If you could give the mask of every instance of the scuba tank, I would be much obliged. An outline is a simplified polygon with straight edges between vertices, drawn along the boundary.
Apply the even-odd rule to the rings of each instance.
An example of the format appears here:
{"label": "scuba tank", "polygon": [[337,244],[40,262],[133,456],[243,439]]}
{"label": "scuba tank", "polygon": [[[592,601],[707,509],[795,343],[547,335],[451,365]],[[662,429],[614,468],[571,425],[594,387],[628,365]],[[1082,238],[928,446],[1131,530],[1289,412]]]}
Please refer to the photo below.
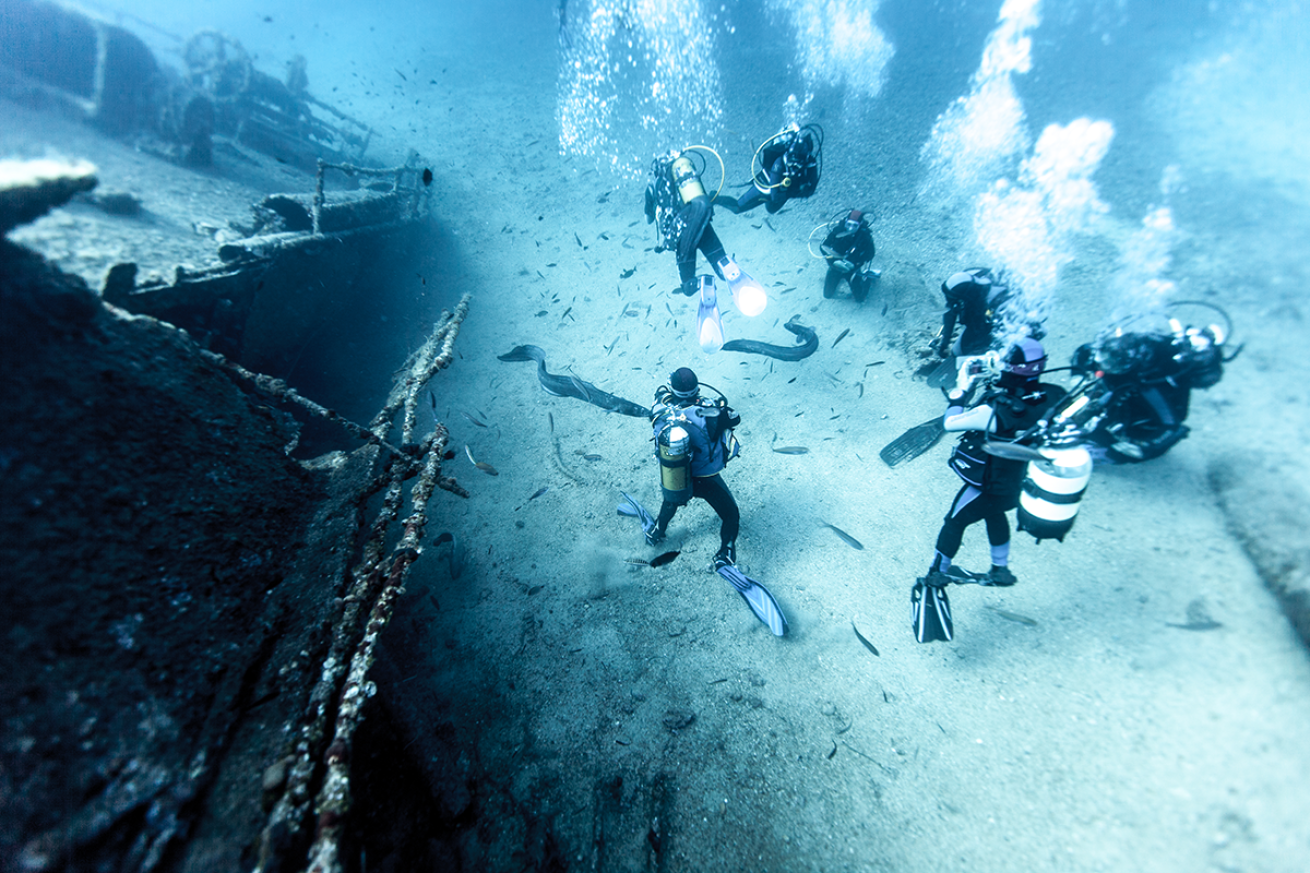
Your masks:
{"label": "scuba tank", "polygon": [[1081,393],[1065,406],[1047,426],[1055,436],[1042,447],[1048,460],[1028,462],[1017,514],[1019,530],[1031,533],[1040,544],[1041,539],[1052,538],[1062,542],[1072,527],[1091,474],[1093,465],[1090,454],[1080,441],[1080,414],[1095,408],[1090,393]]}
{"label": "scuba tank", "polygon": [[657,449],[656,453],[660,466],[661,488],[664,500],[672,504],[681,506],[689,502],[692,496],[692,487],[690,445],[690,435],[682,425],[674,421],[664,427],[657,437]]}
{"label": "scuba tank", "polygon": [[684,155],[680,155],[673,162],[671,166],[671,174],[676,188],[683,203],[688,204],[698,197],[707,195],[692,161]]}
{"label": "scuba tank", "polygon": [[1062,541],[1072,527],[1091,474],[1092,464],[1089,452],[1082,444],[1054,449],[1047,447],[1047,452],[1054,456],[1044,461],[1032,461],[1028,463],[1017,514],[1019,530],[1032,533],[1038,542],[1047,537]]}

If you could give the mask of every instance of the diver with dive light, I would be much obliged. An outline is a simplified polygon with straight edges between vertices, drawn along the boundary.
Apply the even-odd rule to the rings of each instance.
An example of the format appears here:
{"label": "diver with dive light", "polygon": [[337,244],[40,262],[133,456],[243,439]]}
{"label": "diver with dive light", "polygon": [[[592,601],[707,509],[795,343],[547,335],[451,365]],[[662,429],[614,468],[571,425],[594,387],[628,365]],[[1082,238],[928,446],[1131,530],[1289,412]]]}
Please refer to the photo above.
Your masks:
{"label": "diver with dive light", "polygon": [[724,339],[713,275],[696,276],[696,255],[698,250],[705,256],[717,276],[728,283],[738,310],[748,317],[760,314],[767,305],[767,296],[762,286],[748,274],[727,254],[712,225],[713,207],[700,179],[704,167],[698,168],[691,155],[697,151],[713,151],[703,146],[694,146],[653,159],[651,177],[645,192],[645,212],[647,223],[654,223],[660,238],[655,251],[675,250],[680,280],[679,292],[687,296],[699,295],[698,323],[698,341],[705,353],[715,353],[722,347]]}

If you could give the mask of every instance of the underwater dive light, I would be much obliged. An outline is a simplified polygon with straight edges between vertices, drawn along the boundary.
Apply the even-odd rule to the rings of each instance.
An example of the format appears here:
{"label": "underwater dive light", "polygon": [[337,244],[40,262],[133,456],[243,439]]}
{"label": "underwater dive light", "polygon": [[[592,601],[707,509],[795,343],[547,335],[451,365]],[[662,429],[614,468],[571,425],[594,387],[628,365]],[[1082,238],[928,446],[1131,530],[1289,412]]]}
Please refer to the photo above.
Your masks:
{"label": "underwater dive light", "polygon": [[768,300],[766,290],[730,257],[724,257],[717,265],[724,279],[728,282],[735,304],[740,312],[747,317],[757,316],[766,308]]}

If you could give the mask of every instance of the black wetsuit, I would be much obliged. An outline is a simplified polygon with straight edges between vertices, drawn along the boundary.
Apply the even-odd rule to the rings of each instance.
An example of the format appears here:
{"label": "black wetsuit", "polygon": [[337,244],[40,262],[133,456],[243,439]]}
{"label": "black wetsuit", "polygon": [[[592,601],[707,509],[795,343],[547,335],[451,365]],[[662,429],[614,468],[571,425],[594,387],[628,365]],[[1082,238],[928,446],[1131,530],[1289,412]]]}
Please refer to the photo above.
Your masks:
{"label": "black wetsuit", "polygon": [[789,199],[810,197],[817,188],[821,170],[819,155],[819,142],[814,133],[815,127],[809,126],[778,137],[760,152],[761,168],[749,190],[738,199],[722,195],[715,201],[731,212],[739,214],[750,210],[763,203],[770,214],[777,213]]}
{"label": "black wetsuit", "polygon": [[[973,268],[949,277],[941,286],[947,306],[937,347],[944,358],[952,352],[963,355],[973,355],[985,353],[991,345],[994,313],[1008,293],[1005,287],[994,283],[987,268]],[[964,327],[958,342],[952,349],[952,339],[957,322]]]}
{"label": "black wetsuit", "polygon": [[653,177],[645,192],[645,210],[648,223],[658,220],[663,242],[658,250],[671,248],[675,251],[680,281],[680,291],[689,297],[697,293],[696,272],[696,253],[699,249],[719,277],[723,278],[717,264],[728,256],[712,225],[713,210],[708,197],[702,194],[684,205],[675,188],[666,162],[657,160],[653,169]]}
{"label": "black wetsuit", "polygon": [[876,250],[871,231],[862,221],[855,231],[847,230],[844,218],[828,235],[821,248],[828,265],[823,292],[825,298],[831,298],[835,296],[841,281],[845,280],[849,282],[853,299],[857,302],[864,302],[874,281],[863,269],[875,256]]}
{"label": "black wetsuit", "polygon": [[[686,411],[695,409],[703,412],[704,428],[692,420],[680,423],[689,433],[689,449],[691,456],[692,497],[706,500],[721,519],[721,548],[736,542],[740,524],[740,510],[721,473],[733,454],[727,433],[740,422],[740,417],[727,405],[705,405],[694,399],[678,400],[665,387],[657,392],[651,415],[658,432],[662,427],[660,420],[665,410]],[[658,532],[663,535],[680,505],[665,499],[662,504],[657,523]]]}
{"label": "black wetsuit", "polygon": [[[1010,527],[1006,513],[1018,506],[1026,465],[1026,461],[1003,458],[983,453],[984,464],[979,485],[965,483],[956,494],[937,538],[936,549],[940,557],[953,560],[960,547],[966,528],[980,520],[985,522],[989,543],[994,549],[1006,547],[1010,540]],[[977,419],[986,427],[986,420],[994,416],[995,423],[989,439],[1008,442],[1041,419],[1042,415],[1066,393],[1063,388],[1031,380],[1016,381],[1010,373],[1001,378],[1009,384],[986,394],[971,413],[984,413]],[[948,430],[950,419],[962,414],[947,410]],[[978,428],[967,428],[966,433]]]}
{"label": "black wetsuit", "polygon": [[[1189,429],[1183,423],[1188,415],[1193,378],[1176,360],[1173,338],[1162,334],[1127,334],[1116,339],[1121,360],[1131,360],[1131,366],[1119,373],[1103,373],[1100,378],[1110,393],[1104,400],[1105,416],[1087,439],[1103,448],[1105,458],[1116,463],[1135,463],[1159,457],[1188,435]],[[1084,345],[1075,352],[1075,366],[1092,358],[1091,345]]]}

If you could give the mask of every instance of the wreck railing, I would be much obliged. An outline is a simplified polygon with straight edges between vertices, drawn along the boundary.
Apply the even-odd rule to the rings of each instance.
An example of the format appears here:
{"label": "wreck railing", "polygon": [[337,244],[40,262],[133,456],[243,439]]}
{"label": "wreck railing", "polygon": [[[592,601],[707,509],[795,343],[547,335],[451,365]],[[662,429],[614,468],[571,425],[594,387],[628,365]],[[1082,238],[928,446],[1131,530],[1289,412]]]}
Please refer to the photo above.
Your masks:
{"label": "wreck railing", "polygon": [[[383,475],[386,494],[370,529],[359,563],[349,572],[350,588],[306,712],[298,727],[290,726],[296,734],[292,763],[281,795],[274,804],[258,842],[256,873],[289,868],[292,862],[282,855],[288,845],[296,845],[312,817],[316,825],[305,868],[314,873],[341,873],[340,844],[352,803],[350,769],[354,736],[363,718],[363,706],[377,688],[368,678],[381,633],[390,621],[411,565],[419,556],[429,500],[437,487],[468,497],[468,492],[441,472],[441,463],[448,445],[448,430],[438,421],[432,433],[414,445],[418,398],[427,383],[453,360],[455,342],[471,298],[466,294],[452,313],[444,311],[424,345],[410,359],[402,376],[397,379],[387,402],[368,428],[351,431],[395,453],[387,462]],[[404,520],[399,540],[387,550],[387,534],[404,504],[404,484],[417,470],[417,481],[410,493],[410,514]],[[400,444],[414,451],[395,450],[385,439],[401,410]],[[314,784],[321,786],[313,798],[310,792]],[[380,482],[374,478],[369,491]]]}
{"label": "wreck railing", "polygon": [[[351,177],[380,178],[392,178],[392,194],[399,194],[409,190],[413,195],[407,210],[408,218],[417,217],[423,187],[430,183],[431,176],[429,170],[408,165],[389,168],[369,168],[346,164],[337,164],[326,162],[320,158],[317,162],[316,182],[311,211],[313,236],[321,236],[321,213],[326,201],[325,188],[325,172],[330,169],[339,171]],[[405,177],[408,173],[414,176],[412,187],[406,188]]]}

